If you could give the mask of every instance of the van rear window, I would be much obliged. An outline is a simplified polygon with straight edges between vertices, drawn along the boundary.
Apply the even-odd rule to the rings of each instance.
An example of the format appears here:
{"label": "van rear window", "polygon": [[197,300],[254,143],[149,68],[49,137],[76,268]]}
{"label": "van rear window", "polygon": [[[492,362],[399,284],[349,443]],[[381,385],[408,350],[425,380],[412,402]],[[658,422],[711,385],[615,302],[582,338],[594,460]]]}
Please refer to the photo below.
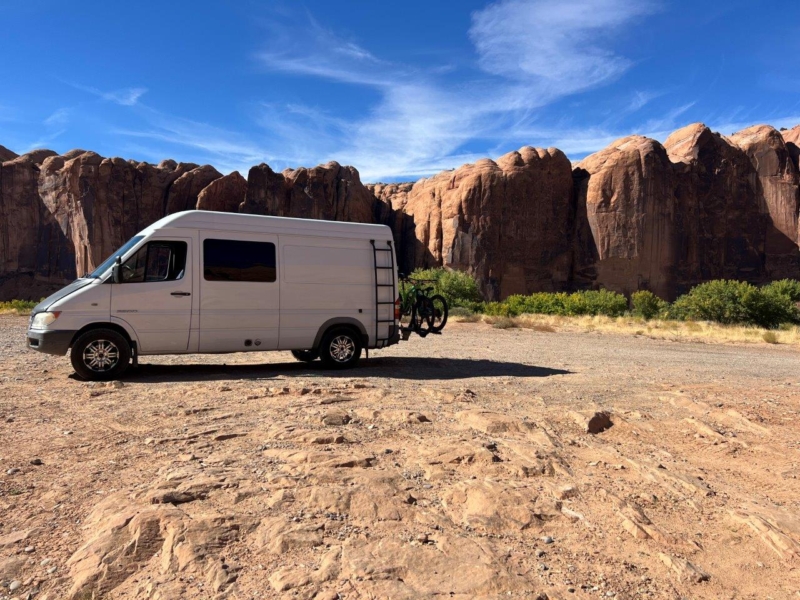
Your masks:
{"label": "van rear window", "polygon": [[205,281],[272,282],[276,281],[276,249],[275,244],[267,242],[214,239],[205,239],[203,243],[203,269]]}

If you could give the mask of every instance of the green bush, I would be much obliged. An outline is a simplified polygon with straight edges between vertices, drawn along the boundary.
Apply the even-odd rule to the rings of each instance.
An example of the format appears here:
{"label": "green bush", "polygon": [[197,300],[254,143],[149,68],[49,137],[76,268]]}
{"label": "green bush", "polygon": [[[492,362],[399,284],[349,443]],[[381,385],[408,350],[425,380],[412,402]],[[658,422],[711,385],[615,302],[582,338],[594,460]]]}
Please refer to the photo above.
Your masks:
{"label": "green bush", "polygon": [[786,296],[794,303],[800,302],[800,280],[784,279],[769,283],[761,289],[766,292]]}
{"label": "green bush", "polygon": [[488,302],[483,305],[483,313],[489,316],[509,317],[514,315],[509,305],[505,302]]}
{"label": "green bush", "polygon": [[569,295],[566,300],[565,307],[567,315],[604,315],[612,317],[622,316],[627,311],[628,305],[627,299],[621,294],[605,290],[590,290],[577,292]]}
{"label": "green bush", "polygon": [[669,311],[672,317],[687,320],[715,321],[724,324],[746,324],[769,328],[775,328],[784,323],[797,323],[800,319],[800,313],[788,293],[784,293],[785,288],[771,285],[759,288],[745,282],[725,280],[715,280],[697,286],[675,301]]}
{"label": "green bush", "polygon": [[0,302],[0,312],[6,312],[29,313],[38,303],[38,301],[18,300],[10,300],[12,301]]}
{"label": "green bush", "polygon": [[411,274],[412,278],[432,281],[430,285],[434,288],[434,292],[443,296],[451,307],[463,307],[475,311],[480,309],[483,299],[476,280],[470,274],[460,271],[450,270],[441,268],[433,269],[417,269]]}
{"label": "green bush", "polygon": [[648,320],[658,317],[662,317],[666,315],[669,308],[669,304],[648,290],[642,290],[632,293],[631,298],[632,311],[635,316],[643,317],[643,319]]}

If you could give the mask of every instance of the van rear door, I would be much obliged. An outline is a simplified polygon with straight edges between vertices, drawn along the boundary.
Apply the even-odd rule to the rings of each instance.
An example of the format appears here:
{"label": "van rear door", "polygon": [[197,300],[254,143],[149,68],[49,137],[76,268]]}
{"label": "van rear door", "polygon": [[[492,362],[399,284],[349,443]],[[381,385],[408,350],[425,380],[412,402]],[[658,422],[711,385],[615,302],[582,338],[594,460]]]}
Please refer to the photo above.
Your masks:
{"label": "van rear door", "polygon": [[224,352],[278,349],[280,302],[277,268],[278,236],[257,234],[206,231],[201,233],[200,305],[200,352]]}
{"label": "van rear door", "polygon": [[120,271],[121,283],[111,285],[111,317],[126,321],[133,329],[138,339],[140,354],[163,354],[187,352],[192,312],[192,238],[169,237],[165,238],[151,238],[132,256],[123,263]]}

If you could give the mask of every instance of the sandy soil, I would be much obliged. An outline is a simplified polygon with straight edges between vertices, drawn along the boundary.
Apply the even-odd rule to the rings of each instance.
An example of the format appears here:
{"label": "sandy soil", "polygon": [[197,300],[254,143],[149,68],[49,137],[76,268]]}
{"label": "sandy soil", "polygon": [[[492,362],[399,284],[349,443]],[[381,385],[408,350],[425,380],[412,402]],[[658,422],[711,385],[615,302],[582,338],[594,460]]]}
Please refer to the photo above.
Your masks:
{"label": "sandy soil", "polygon": [[[119,385],[77,381],[66,358],[49,357],[24,349],[25,317],[0,318],[0,597],[73,598],[417,598],[421,597],[638,598],[800,598],[800,426],[800,350],[783,346],[680,343],[598,333],[548,333],[453,322],[442,335],[416,339],[374,355],[358,369],[339,374],[295,362],[288,353],[148,358]],[[587,427],[602,424],[605,411],[613,424],[603,432],[587,433]]]}

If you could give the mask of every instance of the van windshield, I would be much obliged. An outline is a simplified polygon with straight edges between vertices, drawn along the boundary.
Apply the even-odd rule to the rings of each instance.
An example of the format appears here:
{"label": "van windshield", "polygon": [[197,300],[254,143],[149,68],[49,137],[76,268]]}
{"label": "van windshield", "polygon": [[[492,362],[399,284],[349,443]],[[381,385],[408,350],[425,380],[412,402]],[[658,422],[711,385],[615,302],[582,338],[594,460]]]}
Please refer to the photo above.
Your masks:
{"label": "van windshield", "polygon": [[115,261],[117,256],[122,256],[140,241],[142,240],[144,236],[135,236],[129,240],[120,248],[110,256],[92,272],[83,276],[82,278],[97,278],[104,274],[113,264]]}

